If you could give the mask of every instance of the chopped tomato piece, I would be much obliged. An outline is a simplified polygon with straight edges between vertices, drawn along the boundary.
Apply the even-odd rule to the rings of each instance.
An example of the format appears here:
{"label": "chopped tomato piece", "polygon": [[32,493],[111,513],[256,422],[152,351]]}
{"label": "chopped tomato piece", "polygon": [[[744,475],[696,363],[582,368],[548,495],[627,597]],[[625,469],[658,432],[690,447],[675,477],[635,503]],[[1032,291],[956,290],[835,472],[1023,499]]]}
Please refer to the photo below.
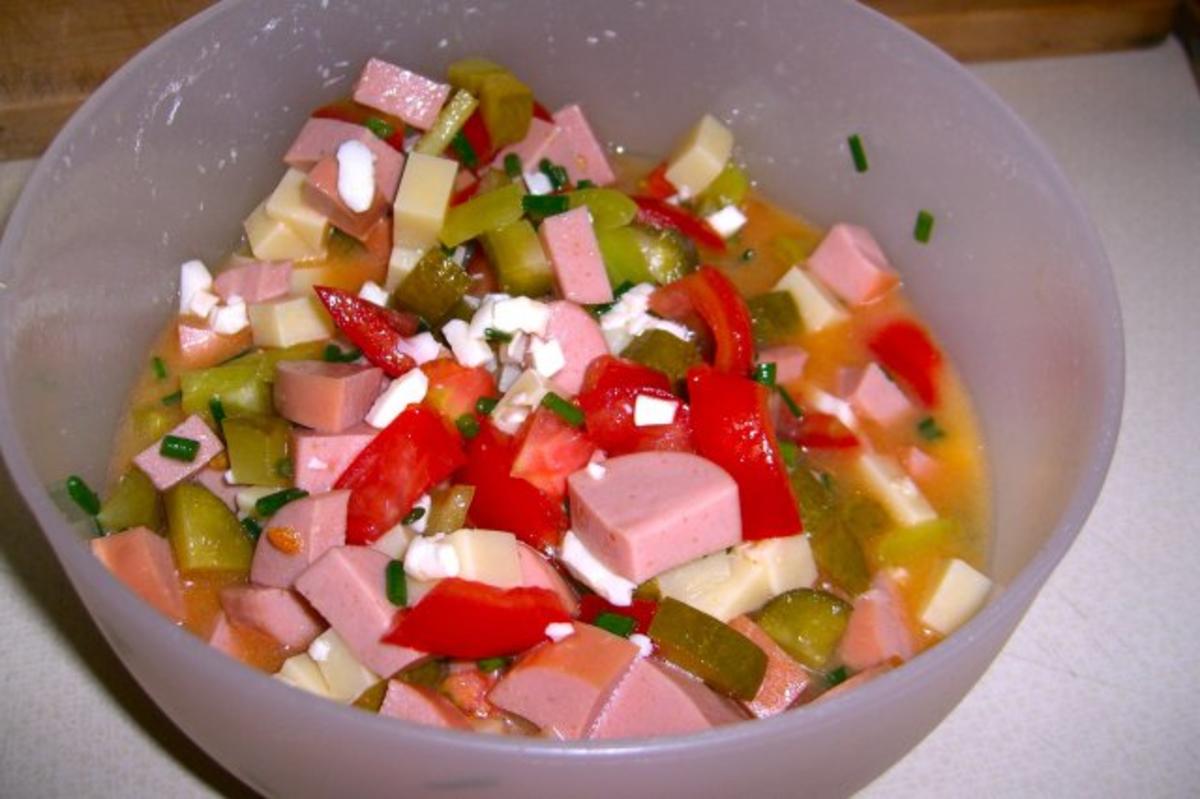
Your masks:
{"label": "chopped tomato piece", "polygon": [[636,221],[651,227],[673,229],[693,240],[700,246],[718,252],[724,252],[726,248],[725,241],[707,221],[681,208],[654,197],[641,195],[632,197],[638,207]]}
{"label": "chopped tomato piece", "polygon": [[375,437],[342,474],[335,484],[335,489],[349,489],[351,493],[348,506],[346,539],[349,544],[367,544],[377,539],[401,521],[411,510],[417,499],[432,487],[446,479],[464,462],[460,439],[446,427],[436,413],[422,406],[411,406]]}
{"label": "chopped tomato piece", "polygon": [[448,578],[441,581],[412,608],[398,613],[395,625],[384,637],[384,641],[437,655],[467,659],[476,659],[519,654],[545,640],[545,627],[552,623],[570,621],[558,595],[545,588],[523,587],[504,589],[458,578]]}
{"label": "chopped tomato piece", "polygon": [[476,110],[467,120],[462,129],[464,137],[476,155],[479,171],[485,170],[493,160],[496,152],[480,111]]}
{"label": "chopped tomato piece", "polygon": [[529,417],[518,438],[518,447],[511,473],[513,477],[524,479],[552,498],[561,500],[566,492],[566,480],[569,475],[585,467],[596,447],[581,430],[568,424],[554,412],[545,408],[539,408]]}
{"label": "chopped tomato piece", "polygon": [[496,396],[497,388],[495,380],[491,373],[482,367],[465,367],[452,358],[440,358],[424,364],[420,367],[428,379],[429,383],[424,402],[438,412],[449,424],[454,425],[463,415],[476,413],[476,404],[480,398]]}
{"label": "chopped tomato piece", "polygon": [[868,345],[870,349],[879,359],[882,365],[898,378],[909,385],[925,405],[932,407],[938,403],[938,379],[942,361],[942,355],[923,328],[913,321],[896,320],[883,327],[870,338]]}
{"label": "chopped tomato piece", "polygon": [[381,368],[390,377],[399,377],[413,368],[415,364],[412,358],[396,349],[400,340],[417,332],[419,322],[415,315],[385,308],[336,288],[317,285],[314,290],[331,315],[336,326],[363,354],[373,364]]}
{"label": "chopped tomato piece", "polygon": [[651,296],[650,305],[654,312],[671,319],[685,319],[694,312],[700,317],[711,332],[714,345],[714,366],[721,371],[744,375],[750,370],[754,357],[754,341],[751,317],[745,301],[730,280],[712,266],[702,266],[698,271],[660,288]]}
{"label": "chopped tomato piece", "polygon": [[[592,361],[586,373],[582,390],[576,401],[585,412],[585,425],[589,437],[599,448],[612,455],[651,450],[692,451],[689,409],[671,390],[669,378],[658,370],[612,356],[603,356]],[[635,403],[638,394],[680,402],[673,424],[639,427],[634,424]]]}
{"label": "chopped tomato piece", "polygon": [[601,613],[614,613],[632,618],[635,623],[635,632],[646,634],[658,609],[658,603],[651,600],[635,598],[629,606],[622,606],[614,605],[598,595],[588,594],[580,599],[579,621],[592,624]]}
{"label": "chopped tomato piece", "polygon": [[557,545],[568,526],[567,517],[562,503],[550,497],[526,480],[511,475],[516,454],[516,444],[485,420],[480,426],[480,432],[467,445],[467,463],[458,476],[458,481],[476,487],[469,511],[469,519],[474,526],[512,532],[522,541],[540,550]]}
{"label": "chopped tomato piece", "polygon": [[311,116],[315,118],[329,118],[366,126],[367,120],[373,118],[381,121],[391,128],[391,133],[383,140],[394,149],[403,153],[406,130],[405,122],[396,117],[358,103],[351,99],[345,98],[316,109]]}
{"label": "chopped tomato piece", "polygon": [[639,187],[645,195],[658,200],[664,200],[677,194],[678,190],[665,176],[667,165],[663,162],[656,166],[640,183]]}
{"label": "chopped tomato piece", "polygon": [[697,452],[725,469],[738,485],[744,541],[792,535],[802,532],[802,523],[791,488],[786,468],[773,431],[768,408],[768,389],[749,378],[722,372],[706,365],[689,370],[688,383],[694,427],[693,436]]}

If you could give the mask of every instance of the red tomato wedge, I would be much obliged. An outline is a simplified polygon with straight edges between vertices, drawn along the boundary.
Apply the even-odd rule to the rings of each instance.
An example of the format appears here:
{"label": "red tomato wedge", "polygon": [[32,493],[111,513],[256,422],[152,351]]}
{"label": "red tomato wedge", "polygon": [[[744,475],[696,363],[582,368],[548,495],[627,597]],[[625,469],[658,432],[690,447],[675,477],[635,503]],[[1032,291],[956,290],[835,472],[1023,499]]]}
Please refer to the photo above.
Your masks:
{"label": "red tomato wedge", "polygon": [[910,320],[897,320],[888,324],[875,333],[868,342],[869,349],[878,357],[881,364],[899,379],[907,383],[926,406],[935,407],[938,401],[938,379],[942,361],[941,353],[922,327]]}
{"label": "red tomato wedge", "polygon": [[580,599],[579,621],[591,624],[595,622],[596,618],[603,613],[612,613],[632,618],[635,623],[635,632],[646,634],[658,610],[658,603],[651,600],[637,598],[633,599],[630,606],[622,606],[614,605],[598,595],[588,594]]}
{"label": "red tomato wedge", "polygon": [[696,272],[660,288],[651,296],[650,307],[656,314],[673,319],[682,319],[694,313],[702,319],[711,332],[714,345],[714,366],[721,371],[744,375],[750,370],[754,357],[754,343],[751,317],[745,301],[732,283],[718,270],[710,266],[701,266]]}
{"label": "red tomato wedge", "polygon": [[467,444],[467,464],[458,474],[458,481],[476,487],[469,512],[469,519],[474,526],[512,532],[521,540],[539,550],[557,545],[568,526],[567,516],[562,503],[550,497],[526,480],[511,475],[517,451],[516,443],[485,421],[481,424],[479,434]]}
{"label": "red tomato wedge", "polygon": [[489,371],[482,367],[465,367],[452,358],[440,358],[423,364],[420,368],[428,379],[429,383],[424,402],[439,413],[452,426],[463,415],[476,413],[476,404],[480,398],[497,396],[496,381]]}
{"label": "red tomato wedge", "polygon": [[652,196],[639,195],[632,198],[638,206],[636,222],[652,227],[673,229],[693,240],[699,246],[718,252],[724,252],[726,248],[725,241],[707,221],[679,207]]}
{"label": "red tomato wedge", "polygon": [[792,535],[802,532],[802,523],[783,460],[773,431],[768,408],[768,389],[749,378],[722,372],[706,365],[689,370],[688,384],[692,405],[693,437],[697,453],[719,465],[730,474],[738,485],[744,541]]}
{"label": "red tomato wedge", "polygon": [[392,133],[383,140],[398,152],[403,152],[406,129],[405,123],[400,119],[356,102],[348,98],[339,100],[317,109],[311,114],[312,118],[328,118],[365,126],[368,119],[374,118],[383,122],[391,128]]}
{"label": "red tomato wedge", "polygon": [[583,431],[568,424],[552,411],[540,407],[528,419],[518,438],[518,447],[511,471],[513,477],[526,480],[551,498],[560,500],[565,496],[567,476],[586,466],[596,448]]}
{"label": "red tomato wedge", "polygon": [[346,539],[348,544],[367,544],[379,538],[404,518],[422,494],[449,477],[464,461],[459,437],[450,431],[435,412],[423,406],[410,406],[375,437],[337,480],[334,488],[351,490],[348,509]]}
{"label": "red tomato wedge", "polygon": [[665,177],[666,162],[658,164],[638,185],[645,195],[658,200],[664,200],[678,193],[678,189]]}
{"label": "red tomato wedge", "polygon": [[[577,402],[585,414],[585,425],[589,438],[610,456],[650,450],[692,451],[689,409],[670,389],[669,379],[660,371],[613,356],[601,356],[589,365]],[[634,419],[636,398],[639,394],[681,402],[672,424],[643,427],[635,426]]]}
{"label": "red tomato wedge", "polygon": [[401,339],[416,334],[419,322],[415,315],[385,308],[336,288],[318,285],[313,289],[330,314],[336,326],[363,354],[372,364],[381,368],[390,377],[400,377],[416,365],[412,358],[396,349]]}
{"label": "red tomato wedge", "polygon": [[428,653],[462,659],[477,659],[518,654],[546,640],[545,629],[550,623],[567,622],[570,618],[557,595],[548,589],[531,587],[504,589],[458,578],[449,578],[441,581],[412,608],[399,613],[391,631],[384,636],[384,641]]}

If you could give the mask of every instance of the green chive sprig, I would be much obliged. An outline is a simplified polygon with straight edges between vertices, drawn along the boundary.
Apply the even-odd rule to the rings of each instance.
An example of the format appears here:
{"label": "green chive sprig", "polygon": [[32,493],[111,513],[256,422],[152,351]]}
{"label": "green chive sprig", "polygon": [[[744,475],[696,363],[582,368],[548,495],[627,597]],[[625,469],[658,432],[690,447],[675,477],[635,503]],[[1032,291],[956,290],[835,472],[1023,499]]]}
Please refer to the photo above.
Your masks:
{"label": "green chive sprig", "polygon": [[190,463],[194,461],[200,450],[200,442],[194,439],[167,434],[162,440],[159,451],[160,456],[178,461]]}
{"label": "green chive sprig", "polygon": [[548,392],[542,399],[540,404],[555,414],[572,427],[582,427],[585,417],[584,412],[578,406],[554,392]]}
{"label": "green chive sprig", "polygon": [[88,516],[95,516],[100,512],[101,504],[99,497],[82,478],[76,475],[70,475],[66,480],[66,489],[69,496],[75,504],[83,510]]}

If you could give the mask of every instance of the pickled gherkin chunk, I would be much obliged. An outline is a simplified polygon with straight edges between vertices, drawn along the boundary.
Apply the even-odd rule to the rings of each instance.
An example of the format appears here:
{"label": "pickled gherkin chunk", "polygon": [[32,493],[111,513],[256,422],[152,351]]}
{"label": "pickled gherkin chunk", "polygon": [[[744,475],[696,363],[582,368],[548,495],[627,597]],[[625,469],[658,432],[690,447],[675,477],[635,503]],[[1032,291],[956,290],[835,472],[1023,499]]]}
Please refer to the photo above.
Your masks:
{"label": "pickled gherkin chunk", "polygon": [[210,402],[215,398],[219,401],[227,417],[233,417],[254,414],[269,414],[273,411],[272,393],[269,385],[260,375],[261,361],[256,359],[234,361],[225,365],[185,373],[181,376],[182,408],[186,414],[199,414],[210,424],[215,423],[210,414]]}
{"label": "pickled gherkin chunk", "polygon": [[701,679],[715,690],[731,697],[748,701],[756,696],[765,676],[767,658],[763,650],[732,628],[715,618],[672,598],[664,598],[647,633],[664,658]]}
{"label": "pickled gherkin chunk", "polygon": [[140,526],[155,530],[161,529],[162,521],[162,512],[159,495],[151,480],[139,468],[131,468],[119,480],[111,494],[103,503],[96,520],[102,530],[106,533],[116,532]]}
{"label": "pickled gherkin chunk", "polygon": [[[854,496],[849,503],[843,504],[834,487],[824,483],[802,465],[791,473],[791,483],[806,530],[810,536],[814,557],[821,572],[849,594],[859,594],[869,587],[870,575],[866,559],[860,542],[878,531],[879,526],[886,524],[886,518],[879,515],[882,511],[877,505],[871,509],[872,500]],[[855,521],[865,526],[860,529],[853,525]],[[851,514],[851,504],[856,508]]]}
{"label": "pickled gherkin chunk", "polygon": [[440,156],[459,132],[478,105],[476,98],[469,92],[460,90],[452,97],[439,114],[433,127],[424,134],[414,147],[414,151],[427,155]]}
{"label": "pickled gherkin chunk", "polygon": [[667,375],[675,389],[680,388],[688,369],[701,361],[700,353],[692,342],[686,341],[664,330],[654,329],[639,334],[621,353],[622,357],[660,371]]}
{"label": "pickled gherkin chunk", "polygon": [[582,206],[587,206],[595,230],[609,230],[625,226],[632,222],[637,212],[637,205],[629,196],[617,190],[604,188],[587,188],[569,192],[567,196],[572,209]]}
{"label": "pickled gherkin chunk", "polygon": [[695,206],[698,213],[705,216],[730,205],[738,205],[744,201],[750,188],[750,181],[744,170],[730,161],[707,188],[698,194],[695,200]]}
{"label": "pickled gherkin chunk", "polygon": [[755,616],[758,625],[791,656],[810,669],[823,670],[835,651],[845,630],[852,608],[850,604],[826,592],[804,588],[784,593],[767,603]]}
{"label": "pickled gherkin chunk", "polygon": [[270,487],[283,487],[292,484],[281,465],[287,463],[288,447],[291,425],[281,417],[256,415],[226,419],[223,426],[228,455],[235,482],[239,484]]}
{"label": "pickled gherkin chunk", "polygon": [[524,212],[522,200],[524,193],[522,186],[514,183],[478,195],[463,204],[450,208],[446,215],[439,237],[444,246],[453,247],[487,232],[497,230],[520,219]]}
{"label": "pickled gherkin chunk", "polygon": [[775,291],[756,296],[747,300],[747,306],[751,316],[755,344],[761,348],[773,346],[792,339],[802,331],[800,315],[795,301],[789,291]]}
{"label": "pickled gherkin chunk", "polygon": [[629,226],[611,229],[597,229],[596,233],[598,245],[610,284],[614,287],[627,283],[634,285],[654,281],[641,247],[638,232]]}
{"label": "pickled gherkin chunk", "polygon": [[352,706],[371,713],[378,713],[382,705],[386,695],[387,689],[387,680],[380,680],[364,691],[352,704]]}
{"label": "pickled gherkin chunk", "polygon": [[698,263],[698,257],[694,244],[686,237],[677,231],[667,228],[657,229],[634,226],[632,230],[646,263],[646,268],[654,282],[663,285],[679,279],[694,271]]}
{"label": "pickled gherkin chunk", "polygon": [[458,530],[464,527],[469,509],[475,493],[475,487],[470,485],[461,485],[455,484],[432,492],[431,503],[426,524],[425,534],[448,533]]}
{"label": "pickled gherkin chunk", "polygon": [[131,414],[131,421],[134,449],[139,451],[160,439],[183,421],[184,415],[179,404],[164,405],[158,401],[135,408]]}
{"label": "pickled gherkin chunk", "polygon": [[430,324],[436,325],[445,319],[466,293],[472,283],[468,274],[451,258],[436,247],[425,254],[402,281],[395,292],[395,299],[398,303],[419,316]]}
{"label": "pickled gherkin chunk", "polygon": [[178,568],[183,573],[220,571],[249,572],[253,553],[253,546],[238,519],[223,501],[203,486],[184,482],[170,489],[165,496],[168,534]]}
{"label": "pickled gherkin chunk", "polygon": [[960,524],[950,519],[938,518],[915,525],[893,529],[881,535],[871,543],[876,559],[883,568],[903,568],[923,559],[932,557],[945,559],[960,558],[964,555],[956,544],[960,537]]}
{"label": "pickled gherkin chunk", "polygon": [[521,219],[483,235],[482,243],[489,260],[496,272],[502,291],[510,294],[538,297],[551,291],[553,284],[553,271],[532,224],[527,219]]}
{"label": "pickled gherkin chunk", "polygon": [[526,136],[533,114],[533,94],[531,89],[508,70],[492,61],[480,58],[468,58],[453,62],[449,67],[448,75],[451,85],[469,92],[479,99],[481,116],[493,145],[497,148],[520,141]]}

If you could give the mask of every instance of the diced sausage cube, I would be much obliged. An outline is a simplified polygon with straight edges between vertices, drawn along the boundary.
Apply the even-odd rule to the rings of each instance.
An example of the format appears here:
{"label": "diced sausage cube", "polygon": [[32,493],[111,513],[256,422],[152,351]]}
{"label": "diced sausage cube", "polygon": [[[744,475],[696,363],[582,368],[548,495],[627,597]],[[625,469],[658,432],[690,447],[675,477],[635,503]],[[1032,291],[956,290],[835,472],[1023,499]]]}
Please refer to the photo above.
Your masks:
{"label": "diced sausage cube", "polygon": [[756,624],[746,616],[740,616],[730,620],[729,625],[763,650],[767,657],[767,666],[762,683],[755,697],[743,704],[757,719],[776,715],[791,707],[809,688],[813,679],[809,672],[791,657],[768,635]]}
{"label": "diced sausage cube", "polygon": [[829,232],[808,259],[809,270],[845,302],[851,305],[865,304],[881,297],[899,282],[899,277],[869,231],[863,227],[846,224],[837,224]]}
{"label": "diced sausage cube", "polygon": [[265,530],[281,529],[289,531],[286,535],[289,545],[286,551],[278,547],[272,535],[261,535],[256,546],[251,569],[251,579],[258,584],[289,589],[300,574],[332,547],[344,545],[347,520],[347,510],[350,492],[342,490],[312,495],[289,503],[283,507],[264,524]]}
{"label": "diced sausage cube", "polygon": [[236,497],[243,486],[231,485],[225,481],[225,472],[215,469],[207,468],[200,471],[194,480],[207,489],[224,503],[230,510],[237,511]]}
{"label": "diced sausage cube", "polygon": [[578,609],[579,603],[575,592],[552,564],[533,548],[522,542],[517,542],[518,558],[520,565],[522,586],[542,588],[555,592],[562,601],[568,614],[574,616]]}
{"label": "diced sausage cube", "polygon": [[565,299],[583,304],[611,303],[613,294],[599,249],[588,208],[581,206],[572,210],[548,217],[543,221],[539,233],[543,246],[550,258],[560,292]]}
{"label": "diced sausage cube", "polygon": [[900,387],[890,379],[878,364],[872,363],[863,369],[851,371],[843,377],[843,386],[844,394],[851,405],[859,414],[885,427],[896,425],[909,419],[915,414],[916,407],[908,398]]}
{"label": "diced sausage cube", "polygon": [[354,88],[353,97],[355,101],[392,115],[421,130],[427,130],[432,127],[450,92],[450,86],[436,82],[383,60],[372,58],[366,64]]}
{"label": "diced sausage cube", "polygon": [[186,613],[181,586],[169,542],[144,526],[94,539],[90,542],[92,552],[111,573],[142,599],[175,622],[182,622]]}
{"label": "diced sausage cube", "polygon": [[279,414],[290,421],[322,432],[335,433],[341,432],[361,422],[379,395],[384,375],[379,368],[352,364],[317,361],[283,361],[278,364],[274,389],[274,403]]}
{"label": "diced sausage cube", "polygon": [[587,369],[594,359],[609,354],[608,347],[600,326],[588,312],[573,302],[563,300],[551,303],[551,310],[545,339],[558,343],[564,359],[564,366],[549,379],[553,388],[560,393],[573,396],[580,392]]}
{"label": "diced sausage cube", "polygon": [[365,424],[358,424],[339,433],[332,434],[298,429],[293,430],[290,446],[293,463],[293,479],[296,486],[313,494],[329,491],[344,471],[380,431]]}
{"label": "diced sausage cube", "polygon": [[922,484],[927,483],[935,479],[939,470],[939,464],[937,460],[924,450],[916,446],[911,446],[901,453],[901,463],[907,473],[916,481]]}
{"label": "diced sausage cube", "polygon": [[489,694],[490,701],[502,709],[527,719],[547,732],[568,740],[581,739],[590,730],[612,691],[638,655],[638,648],[627,640],[590,625],[576,623],[572,634],[556,642],[549,642],[534,649],[517,662]]}
{"label": "diced sausage cube", "polygon": [[859,687],[881,676],[891,670],[891,665],[881,665],[858,673],[841,683],[818,696],[813,703],[826,701],[853,691]]}
{"label": "diced sausage cube", "polygon": [[176,460],[160,454],[161,439],[134,457],[134,463],[148,476],[159,491],[164,491],[199,472],[215,456],[224,450],[224,446],[218,438],[198,415],[192,415],[166,435],[193,440],[199,443],[199,448],[194,458],[189,461]]}
{"label": "diced sausage cube", "polygon": [[375,157],[375,181],[378,192],[389,202],[394,200],[405,161],[404,155],[380,139],[365,127],[340,120],[324,118],[309,118],[283,158],[286,164],[303,171],[309,171],[322,159],[335,154],[342,143],[353,140],[361,142],[369,148]]}
{"label": "diced sausage cube", "polygon": [[207,325],[190,321],[180,320],[177,325],[177,334],[183,369],[200,369],[215,365],[249,348],[252,342],[251,330],[247,329],[231,335],[219,334]]}
{"label": "diced sausage cube", "polygon": [[319,617],[303,600],[290,590],[256,585],[236,585],[223,588],[220,593],[220,602],[223,610],[232,624],[261,632],[271,637],[290,650],[303,650],[325,629]]}
{"label": "diced sausage cube", "polygon": [[773,363],[776,367],[775,379],[777,384],[784,385],[794,382],[802,377],[808,357],[807,352],[800,347],[784,345],[764,349],[759,356],[759,363]]}
{"label": "diced sausage cube", "polygon": [[261,302],[286,295],[290,290],[292,265],[290,261],[252,261],[229,268],[217,276],[214,282],[215,293],[227,302],[233,297],[239,297],[246,303]]}
{"label": "diced sausage cube", "polygon": [[571,513],[575,532],[587,548],[612,571],[637,584],[669,569],[741,542],[741,519],[737,485],[721,467],[694,454],[674,452],[643,452],[607,459],[603,476],[596,477],[584,469],[568,477]]}
{"label": "diced sausage cube", "polygon": [[386,554],[367,547],[345,546],[331,548],[296,580],[295,587],[318,611],[338,633],[358,659],[376,674],[387,677],[425,655],[414,650],[384,642],[380,639],[392,628],[397,608],[387,599],[385,571],[391,560]]}
{"label": "diced sausage cube", "polygon": [[520,141],[501,149],[492,163],[493,168],[504,169],[506,157],[510,154],[516,154],[520,160],[523,173],[538,173],[540,161],[549,156],[550,148],[560,135],[560,130],[556,125],[534,117],[531,121],[526,136]]}
{"label": "diced sausage cube", "polygon": [[432,690],[407,684],[398,680],[390,680],[379,714],[421,724],[449,729],[471,730],[468,718],[448,700]]}
{"label": "diced sausage cube", "polygon": [[551,159],[566,169],[573,184],[586,179],[599,186],[607,186],[615,181],[615,175],[598,140],[579,105],[574,104],[563,107],[552,115],[559,132],[557,139],[551,143]]}
{"label": "diced sausage cube", "polygon": [[635,660],[627,674],[616,687],[588,737],[598,739],[609,739],[688,734],[747,719],[746,715],[735,702],[718,695],[698,680],[678,669],[649,658]]}
{"label": "diced sausage cube", "polygon": [[910,659],[915,651],[915,640],[907,619],[903,598],[893,580],[884,572],[879,572],[873,581],[872,588],[855,598],[852,612],[839,646],[839,656],[846,666],[855,671],[861,671],[896,659],[903,661]]}
{"label": "diced sausage cube", "polygon": [[364,241],[368,233],[383,216],[387,208],[387,200],[376,190],[370,205],[365,211],[357,212],[351,210],[342,197],[338,187],[339,164],[335,155],[323,157],[309,172],[303,188],[303,195],[306,202],[324,216],[338,229],[360,241]]}
{"label": "diced sausage cube", "polygon": [[212,629],[207,638],[208,644],[214,648],[235,659],[241,660],[243,656],[242,647],[231,624],[223,611],[219,611]]}

